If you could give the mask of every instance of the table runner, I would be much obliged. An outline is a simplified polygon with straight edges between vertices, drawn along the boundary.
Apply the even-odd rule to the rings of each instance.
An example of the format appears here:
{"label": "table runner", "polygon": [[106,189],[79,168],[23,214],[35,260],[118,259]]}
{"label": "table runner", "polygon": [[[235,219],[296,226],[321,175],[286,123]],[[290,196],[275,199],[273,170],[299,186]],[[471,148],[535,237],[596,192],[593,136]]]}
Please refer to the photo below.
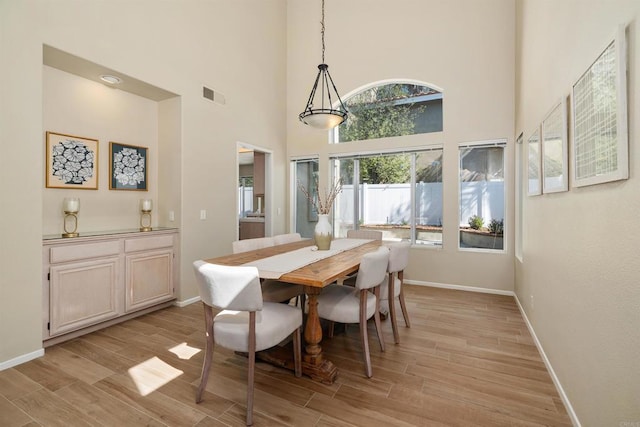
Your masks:
{"label": "table runner", "polygon": [[357,247],[372,241],[371,239],[360,239],[347,238],[332,240],[330,250],[317,250],[317,246],[310,246],[243,264],[243,266],[252,266],[257,267],[261,278],[270,279],[277,279],[285,274],[341,252]]}

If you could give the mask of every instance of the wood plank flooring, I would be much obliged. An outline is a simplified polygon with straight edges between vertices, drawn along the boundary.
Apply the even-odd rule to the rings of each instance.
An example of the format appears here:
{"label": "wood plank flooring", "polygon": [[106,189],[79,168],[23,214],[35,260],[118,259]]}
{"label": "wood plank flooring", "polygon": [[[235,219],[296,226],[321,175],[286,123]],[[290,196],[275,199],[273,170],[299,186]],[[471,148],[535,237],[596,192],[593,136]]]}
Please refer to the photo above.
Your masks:
{"label": "wood plank flooring", "polygon": [[[349,326],[346,332],[322,341],[325,353],[340,370],[334,385],[323,385],[306,378],[295,378],[292,372],[257,362],[254,419],[255,426],[316,426],[321,427],[368,426],[571,426],[569,418],[512,297],[406,285],[405,292],[413,328],[407,329],[400,317],[399,326],[401,343],[394,346],[390,320],[383,322],[387,351],[380,353],[372,322],[369,327],[374,378],[365,378],[357,325]],[[243,426],[245,419],[246,381],[246,358],[216,347],[210,380],[202,404],[195,404],[194,397],[200,374],[204,345],[202,305],[198,303],[184,308],[171,307],[46,349],[45,356],[0,373],[0,426]]]}

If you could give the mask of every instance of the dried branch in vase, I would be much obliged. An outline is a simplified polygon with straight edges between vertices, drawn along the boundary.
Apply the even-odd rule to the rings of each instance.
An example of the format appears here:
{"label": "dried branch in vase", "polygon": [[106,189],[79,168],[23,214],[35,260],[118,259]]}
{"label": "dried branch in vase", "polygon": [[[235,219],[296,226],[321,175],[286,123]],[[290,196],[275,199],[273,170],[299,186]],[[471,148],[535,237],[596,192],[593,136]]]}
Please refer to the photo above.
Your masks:
{"label": "dried branch in vase", "polygon": [[340,179],[334,183],[332,187],[323,193],[319,189],[317,176],[314,180],[316,197],[314,197],[304,185],[298,179],[298,187],[312,205],[318,214],[329,214],[336,198],[342,189],[342,179]]}

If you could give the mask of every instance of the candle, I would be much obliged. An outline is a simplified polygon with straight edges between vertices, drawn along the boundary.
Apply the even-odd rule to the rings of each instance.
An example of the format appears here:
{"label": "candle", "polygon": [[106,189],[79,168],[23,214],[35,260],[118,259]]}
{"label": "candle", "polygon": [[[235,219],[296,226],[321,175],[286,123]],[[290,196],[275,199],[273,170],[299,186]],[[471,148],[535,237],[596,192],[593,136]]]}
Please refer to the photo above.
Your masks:
{"label": "candle", "polygon": [[150,199],[141,199],[140,204],[141,210],[147,212],[152,210],[152,200]]}
{"label": "candle", "polygon": [[79,210],[79,199],[77,198],[65,198],[63,202],[63,211],[69,213],[77,213]]}

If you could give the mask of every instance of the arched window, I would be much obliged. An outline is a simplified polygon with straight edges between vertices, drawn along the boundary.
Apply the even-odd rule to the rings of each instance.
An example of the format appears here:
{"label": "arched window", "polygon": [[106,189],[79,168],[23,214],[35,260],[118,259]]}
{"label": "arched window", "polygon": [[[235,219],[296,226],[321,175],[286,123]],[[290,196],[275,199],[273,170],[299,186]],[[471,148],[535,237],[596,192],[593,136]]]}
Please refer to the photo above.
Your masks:
{"label": "arched window", "polygon": [[443,98],[442,91],[417,82],[398,81],[375,83],[346,96],[344,102],[349,114],[348,119],[341,125],[334,130],[333,141],[338,143],[434,132],[441,132],[443,128],[442,104]]}

